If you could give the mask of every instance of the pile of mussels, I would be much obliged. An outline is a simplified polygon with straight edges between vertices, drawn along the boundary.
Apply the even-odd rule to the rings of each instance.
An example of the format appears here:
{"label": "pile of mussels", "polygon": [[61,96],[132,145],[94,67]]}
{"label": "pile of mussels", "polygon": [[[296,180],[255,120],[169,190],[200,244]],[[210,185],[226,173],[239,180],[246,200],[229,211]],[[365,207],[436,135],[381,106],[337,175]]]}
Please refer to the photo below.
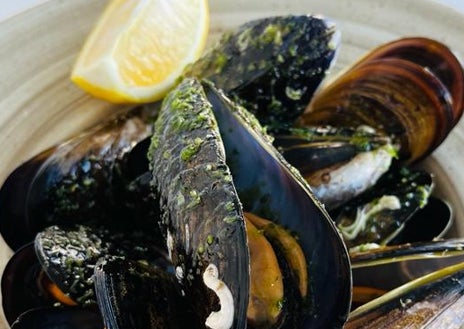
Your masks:
{"label": "pile of mussels", "polygon": [[[296,328],[382,328],[446,324],[447,329],[463,322],[464,240],[437,240],[441,232],[434,232],[428,237],[411,235],[443,218],[447,228],[450,215],[445,203],[431,197],[434,176],[414,167],[442,142],[461,117],[464,106],[464,74],[461,64],[447,47],[434,40],[416,37],[394,41],[375,49],[324,88],[318,88],[330,68],[338,49],[339,32],[321,16],[286,16],[254,20],[223,36],[219,43],[186,70],[184,80],[160,103],[135,107],[117,117],[37,155],[17,168],[5,181],[0,192],[0,232],[15,253],[7,265],[2,276],[3,313],[12,328]],[[427,220],[426,209],[434,205],[435,213]]]}

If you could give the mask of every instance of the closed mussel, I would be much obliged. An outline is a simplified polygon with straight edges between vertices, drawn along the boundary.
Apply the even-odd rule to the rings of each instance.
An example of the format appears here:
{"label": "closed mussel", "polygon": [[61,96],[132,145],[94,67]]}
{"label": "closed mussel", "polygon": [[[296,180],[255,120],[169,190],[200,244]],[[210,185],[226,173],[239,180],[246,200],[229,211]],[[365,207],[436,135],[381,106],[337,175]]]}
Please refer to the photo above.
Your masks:
{"label": "closed mussel", "polygon": [[[260,327],[263,323],[272,328],[289,327],[296,328],[341,327],[345,320],[350,301],[350,281],[349,260],[344,246],[332,223],[304,181],[273,147],[255,118],[229,100],[210,83],[201,83],[193,79],[185,79],[166,99],[156,124],[149,155],[152,160],[153,184],[160,198],[163,211],[162,223],[171,257],[187,299],[194,302],[194,314],[210,328],[231,328]],[[250,247],[251,242],[266,249],[266,264],[277,264],[276,272],[283,283],[284,292],[271,292],[283,297],[275,299],[281,310],[265,312],[273,315],[271,320],[251,316],[259,312],[250,306],[256,297],[254,285],[265,271],[254,273],[249,271],[257,266],[254,262],[256,249]],[[302,266],[296,265],[283,246],[298,246]],[[242,204],[252,215],[243,216]],[[264,232],[265,240],[256,237]],[[272,294],[264,290],[261,294]]]}

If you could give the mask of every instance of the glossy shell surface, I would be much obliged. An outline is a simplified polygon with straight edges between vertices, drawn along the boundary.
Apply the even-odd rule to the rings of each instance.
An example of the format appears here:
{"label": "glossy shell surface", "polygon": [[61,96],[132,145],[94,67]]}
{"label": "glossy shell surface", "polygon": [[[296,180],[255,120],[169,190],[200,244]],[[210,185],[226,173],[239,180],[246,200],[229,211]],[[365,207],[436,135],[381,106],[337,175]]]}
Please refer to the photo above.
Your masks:
{"label": "glossy shell surface", "polygon": [[[2,164],[0,175],[2,182],[12,169],[36,153],[91,125],[114,111],[114,106],[91,98],[72,85],[68,78],[70,68],[86,36],[106,2],[102,0],[89,2],[85,0],[71,0],[67,1],[51,0],[40,6],[0,24],[0,41],[10,46],[0,53],[0,65],[3,75],[9,78],[0,85],[1,137],[0,144],[2,151],[0,157]],[[310,5],[299,0],[245,1],[218,0],[211,2],[212,17],[211,40],[215,39],[223,31],[251,19],[276,14],[313,12],[331,17],[343,32],[342,40],[343,44],[334,73],[345,67],[374,46],[407,35],[425,35],[441,40],[454,48],[462,55],[464,51],[462,36],[464,32],[462,25],[463,14],[442,6],[433,1],[417,0],[406,1],[396,0],[389,1],[388,6],[381,0],[362,0],[358,1],[342,0],[335,2],[321,0],[311,1]],[[449,138],[424,165],[434,171],[438,177],[436,193],[447,197],[454,206],[457,218],[463,218],[464,206],[461,201],[464,197],[464,175],[461,169],[462,156],[454,153],[464,142],[462,121]],[[464,224],[458,221],[452,231],[452,235],[464,235]],[[5,246],[0,249],[3,265],[11,255],[11,251]]]}

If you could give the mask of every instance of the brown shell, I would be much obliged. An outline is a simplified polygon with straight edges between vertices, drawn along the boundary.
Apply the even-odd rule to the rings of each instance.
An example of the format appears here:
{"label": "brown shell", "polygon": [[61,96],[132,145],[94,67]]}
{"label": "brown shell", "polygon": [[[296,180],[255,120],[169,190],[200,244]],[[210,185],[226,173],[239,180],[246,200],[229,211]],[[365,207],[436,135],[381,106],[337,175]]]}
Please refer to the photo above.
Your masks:
{"label": "brown shell", "polygon": [[400,146],[400,156],[403,161],[412,163],[428,155],[443,141],[462,115],[462,105],[464,77],[463,70],[457,59],[447,47],[435,41],[423,38],[408,38],[389,43],[374,50],[363,58],[332,83],[317,94],[300,120],[303,125],[313,125],[330,124],[336,126],[350,126],[369,125],[393,137]]}

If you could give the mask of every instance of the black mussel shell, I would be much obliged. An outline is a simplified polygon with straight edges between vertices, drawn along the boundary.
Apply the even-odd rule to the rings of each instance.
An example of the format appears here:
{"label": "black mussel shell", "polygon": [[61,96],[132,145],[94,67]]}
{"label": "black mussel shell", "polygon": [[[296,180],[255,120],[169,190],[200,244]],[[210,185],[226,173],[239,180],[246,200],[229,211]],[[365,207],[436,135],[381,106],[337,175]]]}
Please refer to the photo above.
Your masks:
{"label": "black mussel shell", "polygon": [[2,275],[1,287],[3,312],[8,323],[11,324],[16,320],[19,315],[28,310],[34,308],[51,306],[56,302],[48,296],[45,291],[40,288],[39,283],[42,269],[35,253],[33,244],[30,243],[17,250],[7,263]]}
{"label": "black mussel shell", "polygon": [[24,313],[12,324],[11,329],[81,329],[103,329],[103,323],[99,313],[91,310],[76,308],[72,308],[44,308],[32,309]]}
{"label": "black mussel shell", "polygon": [[204,276],[211,281],[222,282],[221,287],[229,290],[232,299],[220,308],[234,309],[225,318],[228,327],[239,328],[246,328],[246,315],[248,300],[249,274],[249,255],[242,209],[233,184],[233,179],[225,162],[224,148],[212,110],[198,80],[188,79],[183,82],[166,97],[156,123],[149,154],[152,167],[154,190],[159,194],[163,211],[162,222],[169,252],[187,299],[192,303],[193,311],[204,325],[212,312],[217,311],[219,300],[215,293],[208,288]]}
{"label": "black mussel shell", "polygon": [[353,273],[354,286],[358,286],[369,287],[381,290],[388,291],[415,279],[448,266],[458,264],[464,262],[464,240],[460,239],[451,239],[449,240],[439,240],[381,247],[370,250],[360,251],[351,253],[351,257]]}
{"label": "black mussel shell", "polygon": [[234,104],[211,84],[207,83],[204,87],[208,100],[212,104],[226,152],[226,158],[239,196],[245,210],[268,219],[290,231],[298,241],[306,259],[309,280],[308,295],[304,296],[304,309],[289,314],[289,322],[296,318],[294,328],[333,327],[342,326],[350,304],[351,281],[350,266],[345,247],[331,220],[320,203],[315,197],[307,184],[297,171],[286,162],[281,155],[272,145],[270,137],[265,134],[263,129],[254,117],[243,108]]}
{"label": "black mussel shell", "polygon": [[173,328],[192,328],[201,327],[187,310],[191,307],[182,296],[180,286],[174,274],[139,262],[133,262],[118,258],[113,258],[100,261],[95,268],[95,289],[98,302],[105,324],[107,328],[129,329],[136,328],[152,329]]}
{"label": "black mussel shell", "polygon": [[[151,134],[153,122],[159,108],[155,103],[148,106],[131,109],[81,134],[34,157],[16,169],[6,180],[0,191],[0,232],[9,246],[15,249],[32,240],[37,232],[50,225],[61,223],[87,223],[91,221],[110,222],[112,226],[132,227],[144,222],[136,218],[128,220],[131,213],[124,205],[125,197],[129,194],[126,185],[146,170],[145,148],[141,147],[142,153],[136,149],[133,155],[129,156],[131,150]],[[155,207],[149,211],[150,216],[158,211]],[[142,166],[138,165],[135,158],[140,156]]]}
{"label": "black mussel shell", "polygon": [[297,117],[302,113],[313,94],[325,76],[335,56],[339,41],[339,34],[336,30],[334,24],[318,16],[305,15],[295,16],[291,15],[258,19],[244,24],[234,31],[224,35],[217,45],[193,65],[187,73],[188,76],[195,76],[210,80],[214,83],[233,99],[255,114],[261,123],[268,126],[272,130],[278,130],[290,126]]}
{"label": "black mussel shell", "polygon": [[51,280],[68,296],[79,305],[95,305],[94,284],[93,277],[95,265],[99,259],[113,256],[117,256],[136,261],[142,261],[166,268],[170,266],[165,253],[159,248],[160,242],[157,237],[153,237],[149,233],[137,231],[131,232],[124,232],[111,230],[101,227],[91,227],[79,225],[67,227],[51,226],[40,232],[35,239],[35,250],[43,269]]}
{"label": "black mussel shell", "polygon": [[395,167],[378,180],[376,185],[369,189],[359,196],[341,207],[332,214],[335,221],[344,238],[345,243],[351,248],[365,244],[375,243],[381,245],[387,244],[400,234],[402,230],[415,213],[425,206],[433,188],[433,177],[430,173],[405,167]]}
{"label": "black mussel shell", "polygon": [[407,283],[359,307],[350,313],[350,317],[344,328],[350,329],[361,328],[366,329],[373,328],[460,328],[464,320],[464,314],[462,310],[464,306],[464,263],[460,263],[441,269]]}
{"label": "black mussel shell", "polygon": [[343,163],[352,159],[356,154],[373,150],[383,145],[390,144],[389,137],[376,133],[374,130],[367,127],[356,127],[358,128],[346,127],[316,126],[318,127],[303,127],[290,129],[289,134],[276,135],[274,139],[273,144],[290,164],[296,167],[304,177],[320,169]]}
{"label": "black mussel shell", "polygon": [[427,203],[424,207],[419,209],[405,224],[401,232],[388,244],[393,245],[398,245],[408,243],[430,241],[443,238],[450,229],[454,221],[453,210],[450,204],[445,200],[432,196],[428,198]]}

